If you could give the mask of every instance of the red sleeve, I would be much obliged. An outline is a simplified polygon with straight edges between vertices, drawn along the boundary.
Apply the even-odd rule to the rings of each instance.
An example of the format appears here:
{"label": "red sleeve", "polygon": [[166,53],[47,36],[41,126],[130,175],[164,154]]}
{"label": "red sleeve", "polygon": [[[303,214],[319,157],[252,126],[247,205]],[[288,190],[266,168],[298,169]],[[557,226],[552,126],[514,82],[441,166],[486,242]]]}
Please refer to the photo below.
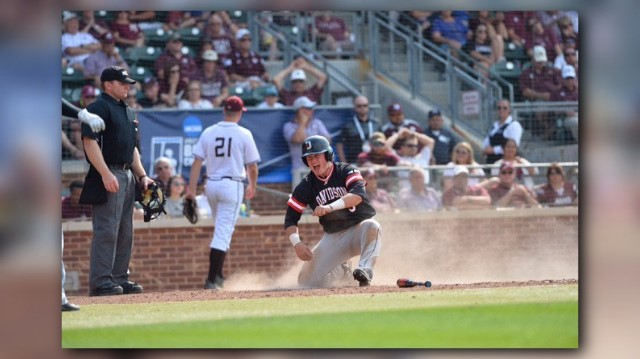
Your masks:
{"label": "red sleeve", "polygon": [[299,213],[303,213],[304,209],[308,206],[305,204],[291,196],[288,201],[287,203],[290,208]]}

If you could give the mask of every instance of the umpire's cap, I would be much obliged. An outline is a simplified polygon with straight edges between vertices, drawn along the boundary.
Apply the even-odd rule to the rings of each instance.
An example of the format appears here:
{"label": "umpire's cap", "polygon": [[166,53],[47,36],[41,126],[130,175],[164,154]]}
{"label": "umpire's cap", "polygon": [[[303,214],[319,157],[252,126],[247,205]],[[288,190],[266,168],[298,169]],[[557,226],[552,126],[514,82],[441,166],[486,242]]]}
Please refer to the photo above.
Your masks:
{"label": "umpire's cap", "polygon": [[136,84],[136,81],[130,78],[127,71],[123,67],[119,66],[112,66],[104,69],[102,73],[100,78],[101,82],[113,81],[115,80],[123,83],[132,84]]}
{"label": "umpire's cap", "polygon": [[306,156],[314,154],[325,153],[325,158],[329,161],[333,161],[333,150],[331,147],[329,141],[325,137],[316,135],[306,138],[302,144],[302,160],[307,166]]}

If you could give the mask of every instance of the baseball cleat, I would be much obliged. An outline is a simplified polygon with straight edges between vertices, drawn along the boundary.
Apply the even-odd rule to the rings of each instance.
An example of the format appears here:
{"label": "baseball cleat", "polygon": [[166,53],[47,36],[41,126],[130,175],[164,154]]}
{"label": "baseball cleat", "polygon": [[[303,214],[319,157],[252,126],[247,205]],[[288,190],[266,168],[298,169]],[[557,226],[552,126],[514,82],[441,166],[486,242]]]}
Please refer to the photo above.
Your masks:
{"label": "baseball cleat", "polygon": [[370,283],[372,279],[373,275],[372,271],[369,269],[366,269],[358,268],[354,270],[353,275],[354,279],[358,281],[360,287],[370,286]]}

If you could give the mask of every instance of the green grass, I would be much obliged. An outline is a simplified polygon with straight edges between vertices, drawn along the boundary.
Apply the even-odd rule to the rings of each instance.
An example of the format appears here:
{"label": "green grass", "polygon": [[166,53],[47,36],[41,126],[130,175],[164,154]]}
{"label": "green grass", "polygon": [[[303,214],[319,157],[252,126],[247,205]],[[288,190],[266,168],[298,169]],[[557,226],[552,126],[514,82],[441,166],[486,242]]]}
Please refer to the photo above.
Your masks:
{"label": "green grass", "polygon": [[116,305],[85,305],[80,312],[64,313],[62,325],[62,347],[68,348],[306,348],[578,348],[578,285],[557,286],[436,291],[431,290],[378,294],[339,295],[318,297],[280,298]]}

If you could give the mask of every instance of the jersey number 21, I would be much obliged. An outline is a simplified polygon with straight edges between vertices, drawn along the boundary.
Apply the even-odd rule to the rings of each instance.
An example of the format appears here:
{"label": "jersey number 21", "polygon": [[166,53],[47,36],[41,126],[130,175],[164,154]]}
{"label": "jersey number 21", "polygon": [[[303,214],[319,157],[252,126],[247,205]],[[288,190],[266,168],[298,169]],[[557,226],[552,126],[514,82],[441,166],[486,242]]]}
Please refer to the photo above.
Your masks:
{"label": "jersey number 21", "polygon": [[[231,155],[231,148],[232,138],[216,137],[215,142],[216,140],[215,152],[215,156],[218,157],[223,157],[225,156],[230,157]],[[225,151],[225,146],[226,148],[226,154]]]}

